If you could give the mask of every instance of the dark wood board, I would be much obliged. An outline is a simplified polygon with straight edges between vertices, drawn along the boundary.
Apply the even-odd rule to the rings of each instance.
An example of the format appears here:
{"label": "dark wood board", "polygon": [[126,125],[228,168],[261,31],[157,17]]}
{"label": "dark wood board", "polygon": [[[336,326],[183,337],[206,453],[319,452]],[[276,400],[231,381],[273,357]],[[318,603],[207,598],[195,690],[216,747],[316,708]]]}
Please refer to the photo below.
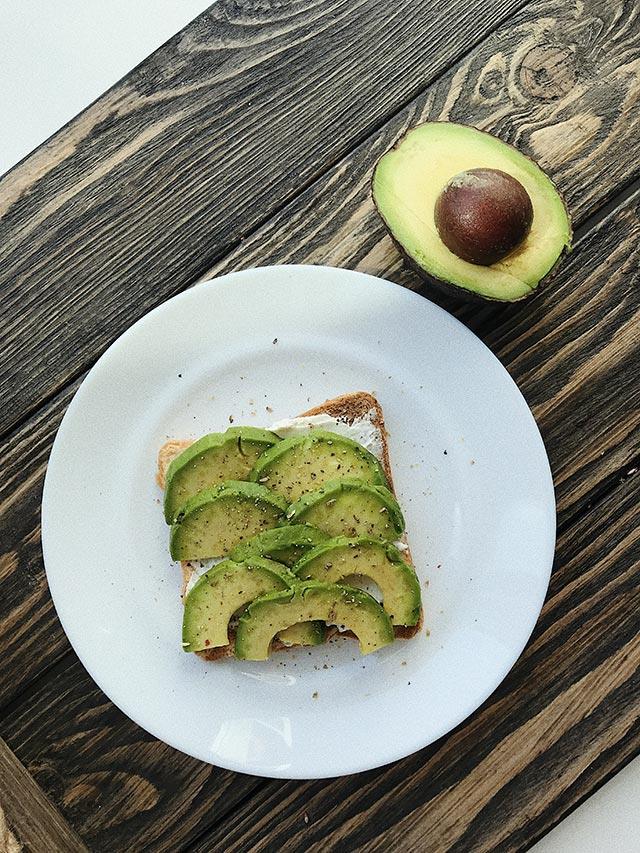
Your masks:
{"label": "dark wood board", "polygon": [[503,684],[466,723],[431,747],[385,769],[329,781],[301,782],[269,781],[192,850],[198,853],[209,851],[325,850],[402,851],[521,851],[640,749],[640,641],[636,616],[640,601],[640,477],[630,479],[559,538],[553,582],[543,613],[527,649]]}
{"label": "dark wood board", "polygon": [[[638,679],[640,652],[636,613],[640,602],[640,477],[631,477],[560,535],[552,584],[544,611],[525,653],[507,679],[485,705],[451,735],[423,751],[388,768],[341,779],[309,783],[259,780],[214,769],[180,754],[150,737],[113,708],[77,662],[66,658],[49,679],[42,679],[2,723],[8,744],[93,850],[117,850],[146,841],[152,850],[176,850],[210,823],[218,826],[204,837],[197,850],[355,849],[364,844],[395,849],[447,849],[444,840],[461,849],[492,850],[507,837],[515,843],[503,849],[515,849],[538,834],[640,748],[640,683]],[[478,846],[463,846],[475,834]]]}
{"label": "dark wood board", "polygon": [[[564,125],[575,110],[579,115],[588,110],[591,87],[583,86],[585,102],[568,92],[569,101],[558,99],[551,114],[548,100],[536,98],[518,114],[505,86],[498,104],[487,104],[474,94],[492,66],[504,62],[511,69],[506,77],[515,76],[519,58],[532,50],[532,43],[549,29],[548,2],[533,4],[476,51],[480,58],[465,60],[394,121],[375,141],[364,143],[233,252],[214,272],[266,263],[289,262],[326,263],[360,269],[391,278],[413,288],[421,287],[413,274],[402,269],[399,259],[373,210],[369,192],[370,172],[375,159],[407,126],[425,118],[470,119],[484,127],[500,121],[505,132],[504,114],[518,115],[521,123],[530,115],[530,125],[540,134],[559,114]],[[29,421],[3,447],[7,470],[12,472],[0,494],[0,532],[6,544],[0,562],[0,612],[5,618],[0,624],[0,633],[9,648],[6,679],[0,680],[0,696],[5,700],[16,694],[34,673],[47,668],[68,646],[50,606],[42,570],[38,536],[38,508],[44,464],[55,429],[70,396],[65,392]],[[608,431],[612,443],[601,447],[594,435],[589,457],[581,453],[581,440],[591,427],[582,419],[582,430],[568,435],[580,438],[574,444],[578,468],[573,480],[566,482],[568,496],[586,503],[599,482],[625,467],[636,451],[626,439],[637,426],[637,415],[629,402],[620,431]],[[496,335],[502,323],[519,322],[525,348],[529,314],[535,311],[538,323],[552,322],[553,316],[547,317],[547,300],[553,297],[554,290],[522,306],[503,308],[459,305],[448,301],[447,306],[480,335]],[[612,69],[618,68],[610,52],[619,48],[618,64],[624,66],[639,35],[629,24],[630,9],[621,4],[606,26],[595,27],[593,8],[575,16],[574,42],[586,30],[609,34],[607,44]],[[563,186],[580,222],[592,214],[616,188],[617,172],[593,165],[594,154],[590,149],[585,156],[583,171],[600,169],[603,173],[598,182],[590,181],[590,195],[582,199],[580,186]],[[575,291],[563,310],[568,319],[583,295],[570,284],[574,273],[583,275],[599,256],[596,244],[585,262],[577,251],[565,276],[568,292]],[[16,622],[24,626],[28,650],[41,649],[40,630],[51,638],[48,654],[23,654],[28,665],[21,667],[17,680],[9,661],[23,658],[20,638],[12,632]],[[615,298],[624,302],[624,312],[633,311],[633,284],[625,278],[634,274],[632,262],[626,262],[624,276],[615,279],[631,286],[626,296],[616,289]],[[557,176],[570,170],[574,152],[569,150],[563,162],[559,147],[556,159]],[[527,148],[527,138],[517,125],[504,135]],[[604,408],[616,385],[605,376],[602,387]],[[23,505],[17,501],[13,483],[22,482],[20,495],[31,484]],[[602,161],[615,155],[604,140],[598,144]],[[634,251],[633,236],[615,254],[624,261],[626,247]],[[586,321],[600,309],[592,297]],[[627,131],[623,119],[614,129],[619,137]],[[591,476],[582,483],[580,471],[589,470]],[[629,97],[640,91],[640,75]],[[600,112],[615,108],[603,100]],[[606,249],[609,253],[617,237],[613,236]],[[560,495],[560,517],[566,508]],[[595,53],[604,55],[604,42]],[[612,82],[601,78],[606,90]],[[449,112],[442,112],[443,104],[450,104]],[[496,39],[501,48],[496,55]]]}
{"label": "dark wood board", "polygon": [[[14,835],[24,850],[34,853],[44,853],[50,851],[57,853],[88,853],[88,849],[77,834],[69,825],[58,811],[46,797],[38,785],[2,739],[0,739],[0,805],[3,809],[5,818]],[[0,849],[5,853],[2,836],[0,833]]]}
{"label": "dark wood board", "polygon": [[0,181],[0,318],[5,356],[12,368],[0,374],[0,435],[86,368],[118,334],[149,309],[185,287],[256,226],[389,117],[518,7],[524,0],[484,0],[481,19],[465,0],[434,4],[428,0],[297,0],[240,4],[229,0],[220,0]]}
{"label": "dark wood board", "polygon": [[[285,72],[308,57],[311,40],[342,62],[345,40],[371,3],[358,3],[352,13],[336,2],[220,6],[181,34],[0,183],[0,206],[8,187],[17,200],[9,221],[10,241],[0,248],[15,266],[9,292],[20,310],[6,315],[11,367],[19,365],[8,385],[22,396],[10,398],[0,489],[0,642],[5,652],[0,670],[0,730],[64,818],[93,850],[338,849],[523,850],[640,749],[637,621],[639,420],[638,259],[638,199],[628,184],[638,178],[635,117],[640,93],[640,35],[633,2],[595,0],[562,10],[550,1],[531,3],[423,92],[429,79],[472,45],[456,41],[442,3],[436,19],[414,21],[404,3],[400,12],[418,28],[407,37],[411,60],[416,60],[420,35],[428,40],[442,28],[446,56],[422,57],[390,74],[391,60],[367,55],[398,39],[400,17],[385,28],[371,20],[357,33],[354,69],[367,69],[362,82],[343,65],[320,86],[320,65],[304,70],[296,129],[310,116],[309,92],[319,90],[313,110],[331,101],[328,149],[296,147],[312,133],[306,128],[282,161],[268,162],[286,129],[269,138],[258,108],[248,110],[264,149],[248,159],[246,181],[230,189],[228,148],[205,138],[215,123],[204,102],[213,93],[245,149],[246,143],[233,100],[266,85],[265,114],[273,113]],[[401,264],[372,209],[368,187],[373,162],[404,129],[428,117],[467,121],[492,130],[541,159],[564,191],[580,226],[580,243],[553,286],[521,307],[467,306],[437,298],[486,340],[517,380],[537,417],[550,454],[558,496],[560,540],[548,601],[528,650],[498,692],[452,736],[387,769],[332,782],[284,783],[253,779],[203,765],[154,740],[122,715],[96,687],[70,651],[49,599],[39,545],[39,504],[46,459],[60,419],[87,366],[122,328],[157,302],[207,273],[277,262],[327,263],[366,270],[431,295]],[[474,6],[452,3],[448,11],[464,29]],[[218,186],[202,157],[208,150],[224,169]],[[383,96],[367,110],[359,100],[376,85]],[[180,143],[194,133],[193,173]],[[620,202],[600,225],[595,222],[613,196]],[[353,92],[334,91],[337,81],[352,81]],[[274,71],[274,81],[255,81],[264,68]],[[503,13],[491,3],[488,27]],[[313,133],[328,133],[323,115]],[[160,132],[141,144],[136,133]]]}
{"label": "dark wood board", "polygon": [[[594,495],[626,472],[640,451],[638,371],[640,359],[637,329],[639,305],[637,270],[639,226],[635,197],[580,242],[552,290],[535,298],[520,314],[497,317],[485,330],[495,350],[519,384],[533,408],[548,448],[555,479],[560,525],[586,508]],[[0,492],[0,534],[6,549],[0,559],[0,615],[0,637],[5,653],[0,675],[0,695],[5,702],[17,695],[36,673],[44,671],[69,647],[55,615],[46,587],[39,542],[39,504],[47,453],[70,393],[65,393],[24,426],[5,447],[5,477]],[[550,329],[546,322],[550,316],[554,321]]]}
{"label": "dark wood board", "polygon": [[[496,349],[533,402],[553,461],[565,478],[558,483],[559,508],[568,543],[575,541],[573,488],[563,489],[563,481],[579,480],[590,500],[597,500],[599,489],[615,487],[638,452],[637,389],[632,381],[640,365],[637,336],[629,333],[637,322],[640,297],[628,270],[637,260],[639,231],[634,198],[579,243],[571,262],[559,276],[557,287],[534,305],[533,323],[509,319],[511,334],[495,325]],[[140,816],[128,815],[122,827],[116,825],[109,811],[95,812],[91,798],[71,797],[75,807],[64,813],[83,836],[108,849],[108,840],[123,832],[151,833],[146,821],[153,822],[159,813],[170,812],[176,821],[162,824],[163,836],[172,842],[197,833],[218,815],[218,791],[231,787],[222,804],[225,808],[247,794],[245,782],[229,781],[233,774],[220,774],[153,741],[116,710],[68,656],[30,690],[19,695],[5,713],[2,723],[11,732],[16,719],[23,719],[20,737],[28,740],[27,752],[23,742],[10,734],[5,735],[21,760],[26,761],[55,803],[64,804],[70,797],[59,781],[68,778],[72,788],[79,775],[103,774],[105,788],[123,777],[121,744],[128,744],[124,758],[129,773],[144,779],[152,777],[158,811]],[[66,644],[60,628],[53,628],[60,645],[50,656],[38,643],[28,652],[7,638],[8,655],[15,661],[12,672],[23,666],[52,665]],[[563,369],[590,371],[594,357],[602,375],[575,386],[568,395],[556,394],[554,376]],[[622,359],[614,359],[609,371],[606,358],[595,351],[579,320],[580,310],[588,311],[587,327],[599,340],[614,340]],[[550,668],[572,652],[573,634],[561,634],[562,651],[540,653]],[[42,619],[38,611],[31,615],[29,600],[20,603],[14,617],[21,624]],[[524,362],[518,350],[512,363],[508,354],[525,334],[532,360]],[[86,712],[92,723],[87,751],[81,749],[82,713]],[[598,302],[604,290],[617,324],[611,327],[609,313],[600,312]],[[556,609],[547,618],[550,629],[571,619]],[[33,711],[41,691],[46,697],[41,723],[34,720]],[[549,327],[543,321],[550,311],[557,317],[578,317],[573,323],[555,322]],[[600,441],[593,458],[582,450],[595,435]],[[55,756],[51,756],[50,718],[59,720],[55,732]],[[574,592],[562,599],[567,610],[581,605]],[[563,575],[554,575],[552,591],[564,587]],[[202,812],[187,809],[194,796],[202,806]],[[66,711],[50,710],[51,701],[61,702]],[[589,269],[586,281],[579,277],[579,269]],[[518,691],[526,691],[527,681],[518,682]],[[590,408],[588,422],[583,418],[584,407]],[[37,541],[37,529],[25,539]],[[467,761],[473,762],[473,740]],[[41,761],[47,772],[38,773]],[[620,525],[630,524],[627,514]],[[145,748],[132,748],[140,741]],[[572,386],[567,379],[560,386]]]}
{"label": "dark wood board", "polygon": [[244,786],[261,782],[215,768],[182,754],[158,741],[137,726],[116,708],[97,687],[74,655],[70,654],[26,696],[24,706],[12,708],[8,719],[2,720],[2,727],[11,749],[27,758],[28,768],[38,783],[92,850],[117,851],[152,849],[172,853],[183,840],[195,837],[234,808],[246,793]]}

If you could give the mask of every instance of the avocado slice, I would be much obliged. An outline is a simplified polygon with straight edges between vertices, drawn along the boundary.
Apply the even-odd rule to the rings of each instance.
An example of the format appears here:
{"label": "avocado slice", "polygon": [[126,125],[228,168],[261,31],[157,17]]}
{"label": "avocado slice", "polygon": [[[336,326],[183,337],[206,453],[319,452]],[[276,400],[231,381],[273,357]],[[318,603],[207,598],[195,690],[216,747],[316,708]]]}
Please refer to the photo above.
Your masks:
{"label": "avocado slice", "polygon": [[179,513],[171,528],[170,541],[170,553],[173,560],[192,560],[223,556],[227,554],[235,545],[283,522],[287,505],[282,497],[257,484],[239,481],[227,481],[213,488],[203,490],[188,500]]}
{"label": "avocado slice", "polygon": [[201,438],[188,447],[172,461],[167,470],[164,500],[164,511],[166,523],[171,524],[186,501],[202,490],[228,480],[247,480],[250,472],[258,457],[266,450],[281,440],[275,433],[252,427],[231,427],[223,433],[211,433]]}
{"label": "avocado slice", "polygon": [[376,583],[382,594],[382,604],[394,625],[414,626],[419,622],[421,607],[421,595],[419,582],[412,566],[403,560],[401,552],[391,544],[363,537],[352,538],[336,537],[325,542],[310,551],[300,559],[292,571],[302,580],[312,579],[334,583],[339,583],[347,577],[357,575],[368,577]]}
{"label": "avocado slice", "polygon": [[295,646],[312,646],[324,644],[326,637],[326,626],[324,622],[319,620],[314,621],[306,621],[293,624],[278,632],[277,637],[283,645],[288,647]]}
{"label": "avocado slice", "polygon": [[381,606],[368,593],[351,587],[313,581],[306,581],[289,590],[267,594],[254,601],[239,620],[235,646],[235,653],[238,658],[249,660],[264,660],[268,658],[270,645],[275,634],[293,624],[305,621],[317,620],[345,626],[358,637],[361,654],[368,654],[393,642],[394,632],[390,619]]}
{"label": "avocado slice", "polygon": [[[228,625],[233,614],[256,598],[266,593],[290,588],[295,581],[294,576],[284,567],[276,562],[260,558],[255,558],[242,562],[224,560],[202,575],[186,597],[183,620],[182,643],[184,651],[193,652],[228,645]],[[279,639],[287,645],[315,645],[324,642],[325,629],[322,622],[302,622],[279,633]]]}
{"label": "avocado slice", "polygon": [[375,456],[355,441],[331,432],[315,429],[302,436],[295,436],[281,441],[263,453],[256,463],[250,475],[251,480],[265,485],[283,496],[290,502],[297,500],[303,493],[317,489],[326,483],[340,477],[353,477],[375,485],[387,485],[383,468]]}
{"label": "avocado slice", "polygon": [[269,530],[250,540],[239,544],[232,550],[230,557],[234,560],[241,560],[256,556],[260,556],[270,558],[291,567],[309,550],[329,539],[327,534],[309,525],[290,525]]}
{"label": "avocado slice", "polygon": [[[515,301],[529,297],[548,276],[562,256],[570,250],[572,234],[570,218],[562,197],[551,180],[537,164],[513,147],[489,134],[468,126],[445,122],[430,122],[415,127],[378,161],[373,177],[372,190],[374,202],[391,235],[409,262],[418,272],[446,290],[454,290],[458,295],[475,296],[490,300]],[[435,219],[436,204],[443,190],[455,176],[478,168],[501,171],[514,178],[523,186],[533,206],[533,219],[527,235],[518,246],[501,260],[486,267],[464,260],[448,249],[439,234]]]}
{"label": "avocado slice", "polygon": [[383,486],[373,485],[357,479],[346,478],[329,482],[319,490],[304,495],[287,509],[287,519],[293,523],[308,523],[333,537],[342,535],[353,537],[365,536],[370,538],[386,540],[396,540],[404,530],[404,519],[400,508],[392,493]]}

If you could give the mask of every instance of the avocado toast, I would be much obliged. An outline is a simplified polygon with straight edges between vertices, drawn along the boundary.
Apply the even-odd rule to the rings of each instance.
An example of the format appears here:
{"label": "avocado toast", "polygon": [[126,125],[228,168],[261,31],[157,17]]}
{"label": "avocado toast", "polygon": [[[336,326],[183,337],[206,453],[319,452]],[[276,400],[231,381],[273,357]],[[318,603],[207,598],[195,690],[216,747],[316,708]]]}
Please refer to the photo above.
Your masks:
{"label": "avocado toast", "polygon": [[[242,658],[265,659],[265,624],[281,624],[270,646],[271,652],[295,645],[316,645],[335,635],[356,637],[364,654],[399,638],[411,638],[423,624],[420,590],[406,542],[403,516],[395,498],[383,413],[379,402],[368,392],[356,392],[337,397],[269,430],[239,427],[195,441],[170,440],[158,453],[157,483],[165,492],[165,518],[171,525],[172,556],[181,561],[185,607],[184,649],[211,661],[234,655]],[[220,645],[220,624],[208,626],[207,613],[226,620],[231,605],[241,619],[230,621],[227,645]],[[354,575],[371,578],[384,595],[381,605],[353,580]],[[221,610],[218,596],[207,605],[208,588],[230,592]],[[215,550],[212,541],[218,542],[222,561],[200,559]],[[220,482],[219,471],[232,471],[238,480]],[[225,524],[225,507],[236,514],[235,520]],[[388,613],[388,603],[393,601],[398,613]],[[216,646],[209,647],[210,636],[217,636]]]}

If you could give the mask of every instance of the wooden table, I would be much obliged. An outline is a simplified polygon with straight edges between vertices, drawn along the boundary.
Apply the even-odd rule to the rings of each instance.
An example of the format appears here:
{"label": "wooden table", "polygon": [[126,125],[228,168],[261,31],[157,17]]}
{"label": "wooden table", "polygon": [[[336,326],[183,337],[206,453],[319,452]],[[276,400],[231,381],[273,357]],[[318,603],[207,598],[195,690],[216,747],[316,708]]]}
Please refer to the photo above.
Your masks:
{"label": "wooden table", "polygon": [[[640,419],[639,244],[640,21],[635,0],[586,0],[570,3],[512,0],[290,0],[257,2],[221,0],[0,180],[0,261],[3,369],[0,375],[2,466],[0,501],[1,558],[0,803],[28,850],[197,851],[280,850],[523,851],[640,750],[640,583],[638,441]],[[521,306],[480,306],[439,300],[490,345],[522,389],[540,425],[554,471],[559,517],[557,556],[545,609],[526,651],[496,693],[458,729],[423,751],[384,769],[330,781],[288,782],[247,777],[202,764],[153,739],[115,708],[79,664],[57,620],[47,589],[40,548],[39,507],[46,462],[60,418],[88,369],[115,337],[151,308],[205,276],[259,264],[290,262],[319,263],[364,270],[420,291],[420,282],[404,268],[372,208],[368,183],[374,161],[405,129],[425,119],[452,119],[490,130],[537,158],[565,193],[576,224],[575,250],[550,287]]]}

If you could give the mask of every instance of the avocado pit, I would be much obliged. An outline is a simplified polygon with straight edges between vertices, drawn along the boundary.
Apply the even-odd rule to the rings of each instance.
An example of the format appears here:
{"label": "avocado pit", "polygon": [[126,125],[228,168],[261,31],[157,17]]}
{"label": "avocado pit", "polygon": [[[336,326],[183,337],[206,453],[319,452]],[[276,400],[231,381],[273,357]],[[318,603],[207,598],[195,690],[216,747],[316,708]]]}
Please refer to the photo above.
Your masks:
{"label": "avocado pit", "polygon": [[501,260],[522,243],[530,231],[533,219],[533,205],[525,188],[518,180],[501,170],[489,168],[474,168],[455,175],[446,185],[436,200],[435,209],[435,224],[441,239],[450,251],[462,259],[476,265],[489,266]]}

